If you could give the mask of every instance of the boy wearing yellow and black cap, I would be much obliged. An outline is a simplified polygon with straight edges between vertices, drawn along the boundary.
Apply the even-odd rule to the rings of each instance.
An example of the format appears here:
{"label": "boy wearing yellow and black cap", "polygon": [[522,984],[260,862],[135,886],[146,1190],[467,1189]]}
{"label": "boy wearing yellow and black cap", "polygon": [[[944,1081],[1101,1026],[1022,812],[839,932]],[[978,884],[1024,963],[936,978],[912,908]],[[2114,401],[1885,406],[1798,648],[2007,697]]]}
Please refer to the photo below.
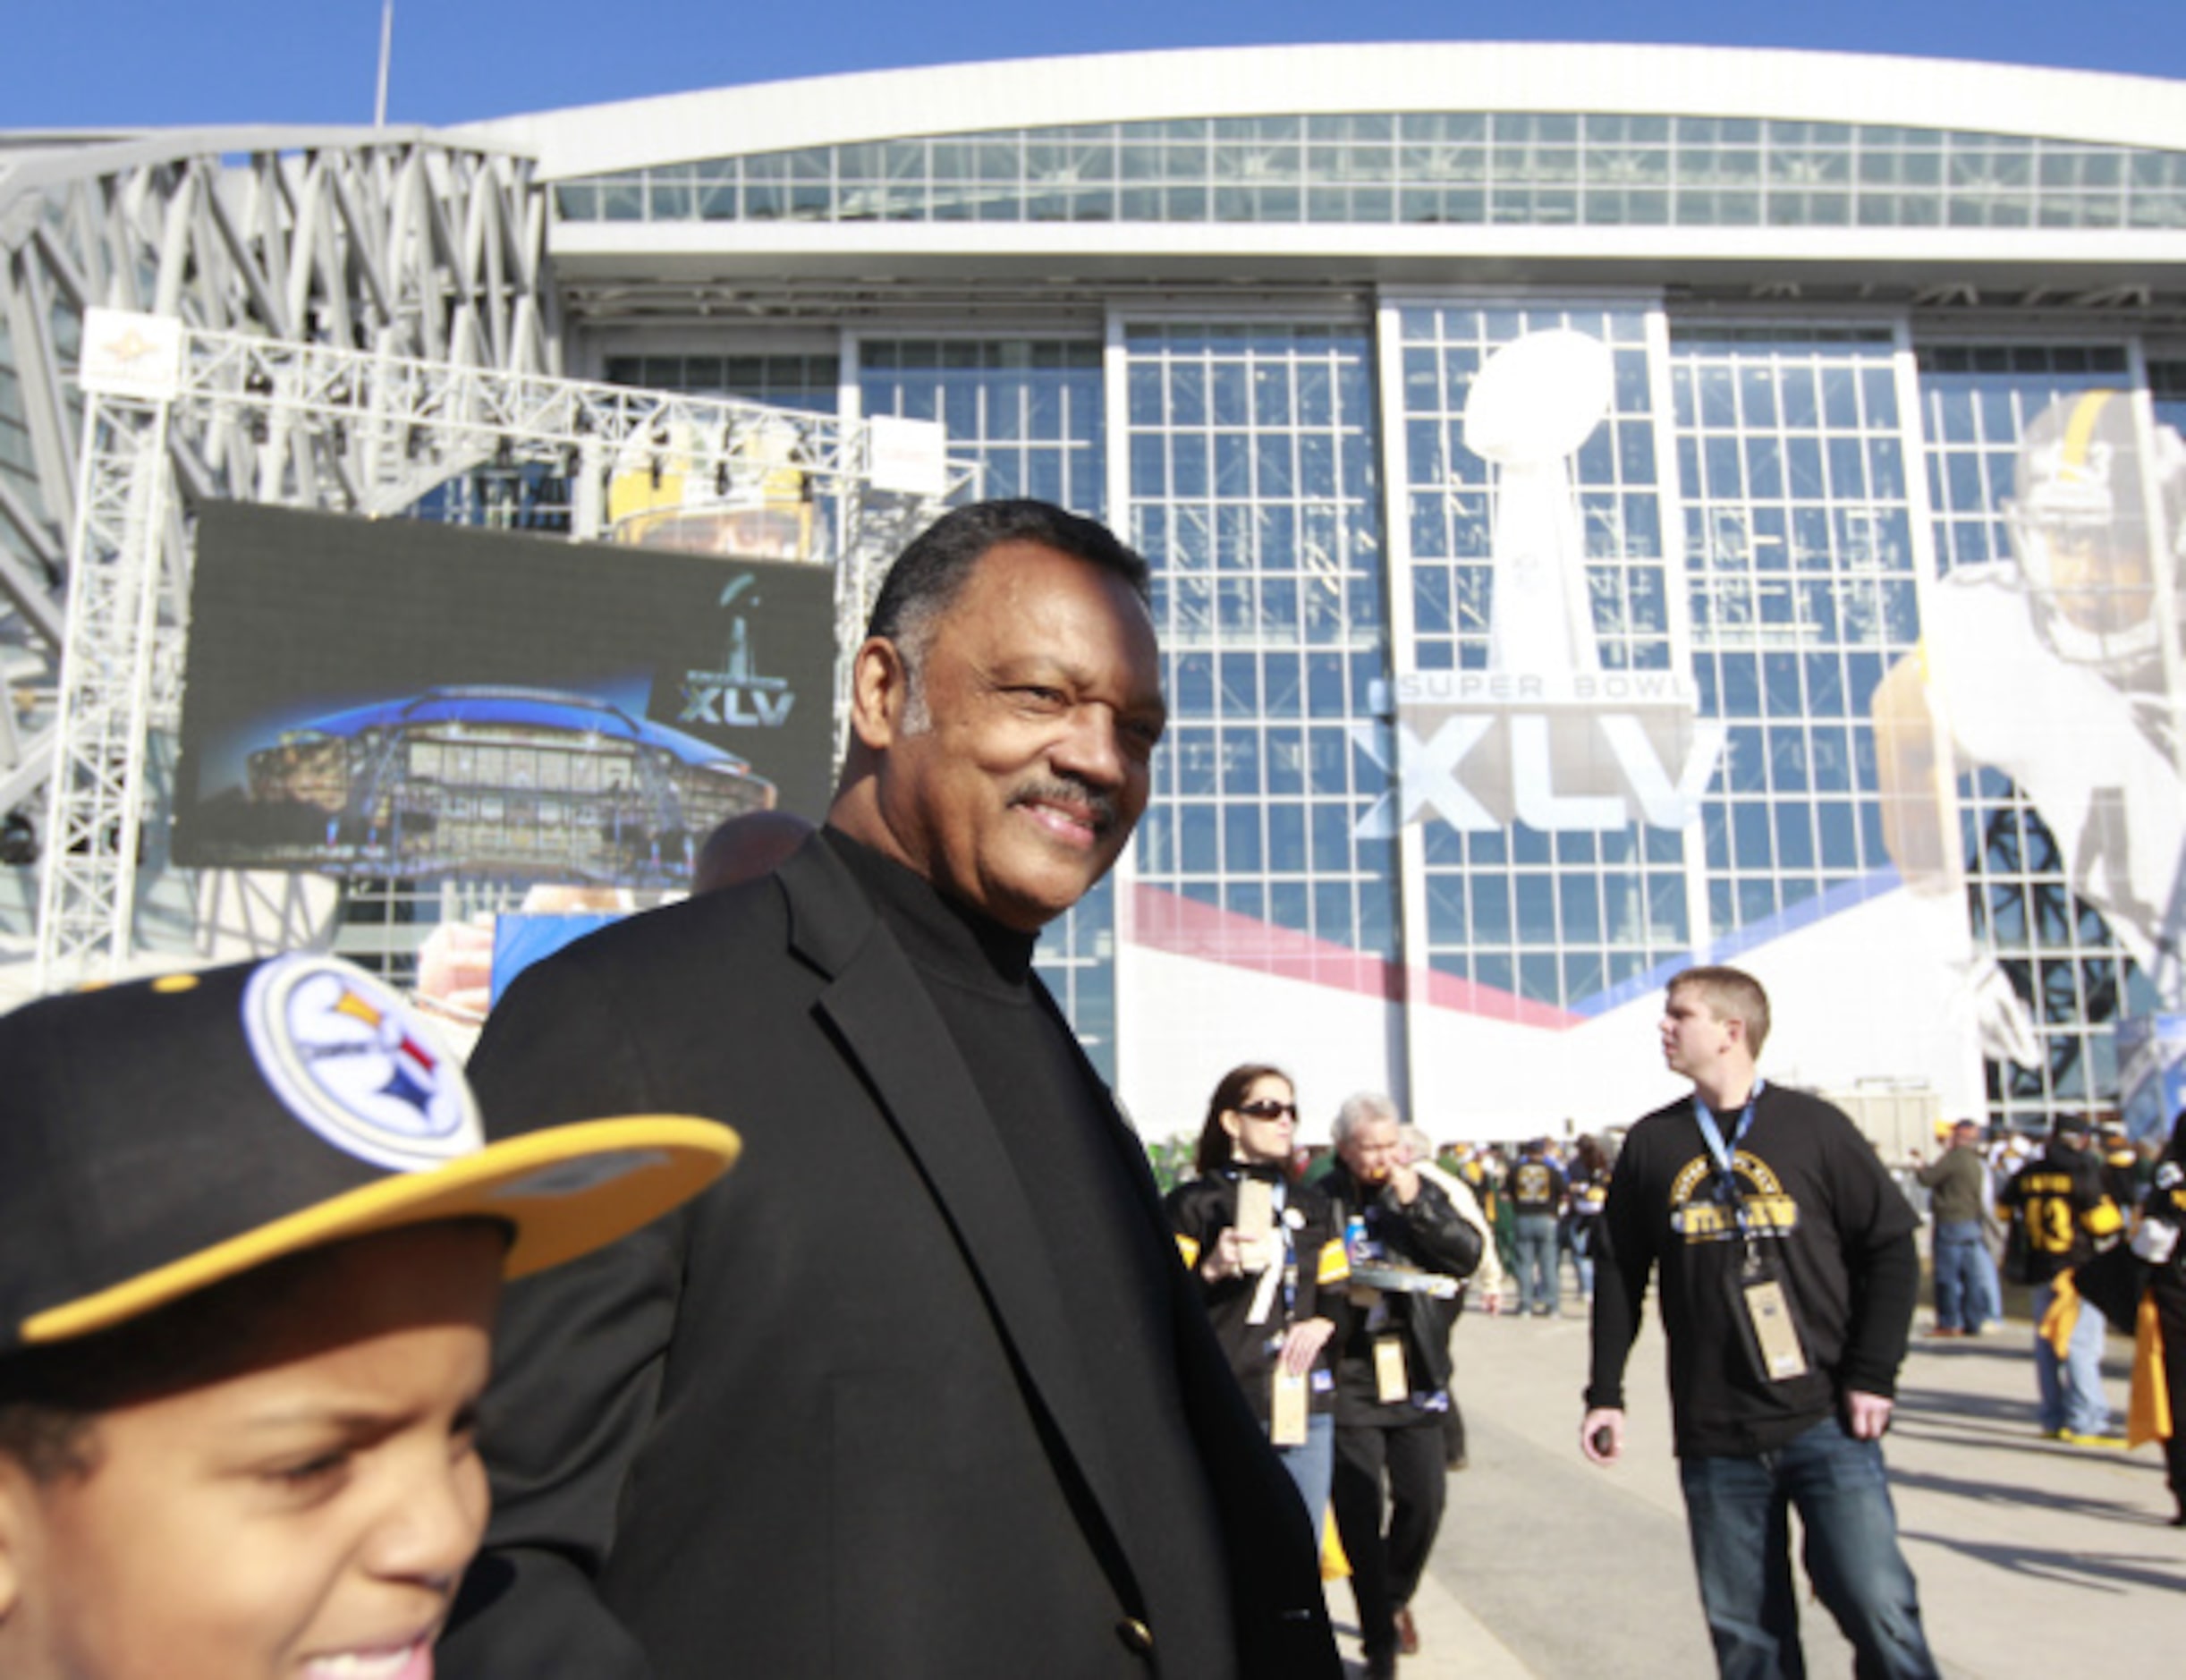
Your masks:
{"label": "boy wearing yellow and black cap", "polygon": [[501,1282],[589,1252],[696,1193],[734,1160],[735,1135],[704,1120],[647,1116],[567,1125],[487,1146],[462,1072],[412,1010],[368,975],[327,957],[295,956],[38,1002],[0,1019],[0,1676],[24,1680],[430,1680],[432,1642],[485,1523],[487,1492],[470,1433]]}

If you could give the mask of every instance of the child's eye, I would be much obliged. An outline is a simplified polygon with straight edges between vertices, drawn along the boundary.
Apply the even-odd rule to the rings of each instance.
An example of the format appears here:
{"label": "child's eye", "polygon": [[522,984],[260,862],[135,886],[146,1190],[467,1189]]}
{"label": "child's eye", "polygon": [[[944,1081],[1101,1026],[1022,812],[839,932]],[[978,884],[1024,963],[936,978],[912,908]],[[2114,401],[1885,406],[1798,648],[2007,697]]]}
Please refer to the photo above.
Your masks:
{"label": "child's eye", "polygon": [[274,1466],[264,1473],[267,1480],[284,1488],[302,1489],[316,1487],[333,1480],[347,1468],[350,1459],[348,1448],[338,1448],[292,1464]]}
{"label": "child's eye", "polygon": [[479,1420],[474,1407],[465,1407],[451,1422],[449,1436],[452,1457],[459,1461],[475,1453],[478,1443]]}

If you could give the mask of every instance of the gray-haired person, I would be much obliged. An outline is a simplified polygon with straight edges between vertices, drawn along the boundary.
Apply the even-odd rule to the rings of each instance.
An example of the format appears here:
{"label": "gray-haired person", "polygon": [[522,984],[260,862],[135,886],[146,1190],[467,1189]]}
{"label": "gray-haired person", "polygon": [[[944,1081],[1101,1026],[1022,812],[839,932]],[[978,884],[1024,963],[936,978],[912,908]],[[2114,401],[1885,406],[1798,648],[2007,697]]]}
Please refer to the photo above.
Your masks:
{"label": "gray-haired person", "polygon": [[1419,1650],[1418,1633],[1409,1607],[1440,1525],[1447,1481],[1443,1418],[1449,1405],[1451,1299],[1430,1293],[1436,1278],[1462,1281],[1478,1267],[1486,1244],[1481,1232],[1459,1215],[1445,1192],[1405,1160],[1398,1111],[1387,1096],[1361,1092],[1344,1100],[1333,1126],[1337,1163],[1321,1186],[1339,1205],[1347,1226],[1354,1291],[1337,1362],[1336,1435],[1333,1501],[1340,1538],[1351,1565],[1368,1676],[1394,1676],[1398,1657]]}

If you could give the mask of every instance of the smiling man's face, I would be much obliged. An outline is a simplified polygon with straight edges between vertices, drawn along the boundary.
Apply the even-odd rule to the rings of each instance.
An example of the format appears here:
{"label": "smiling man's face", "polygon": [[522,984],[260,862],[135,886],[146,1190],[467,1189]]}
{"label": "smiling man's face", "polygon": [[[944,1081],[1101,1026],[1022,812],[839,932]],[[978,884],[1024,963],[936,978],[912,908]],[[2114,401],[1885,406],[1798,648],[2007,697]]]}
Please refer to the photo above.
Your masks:
{"label": "smiling man's face", "polygon": [[1151,757],[1165,723],[1156,639],[1147,609],[1121,576],[1033,541],[1013,540],[987,551],[936,623],[917,672],[919,708],[895,709],[877,769],[879,812],[900,854],[945,893],[1007,926],[1030,933],[1069,909],[1112,867],[1148,802]]}

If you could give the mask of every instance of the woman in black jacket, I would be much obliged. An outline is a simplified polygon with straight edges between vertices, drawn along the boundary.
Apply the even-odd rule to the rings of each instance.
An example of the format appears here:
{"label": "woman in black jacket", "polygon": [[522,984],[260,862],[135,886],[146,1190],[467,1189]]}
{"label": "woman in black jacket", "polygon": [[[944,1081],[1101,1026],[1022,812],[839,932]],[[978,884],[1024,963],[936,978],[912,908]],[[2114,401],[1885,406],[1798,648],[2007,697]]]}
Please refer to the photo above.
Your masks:
{"label": "woman in black jacket", "polygon": [[[1318,1535],[1327,1503],[1332,1472],[1334,1386],[1327,1353],[1343,1305],[1343,1248],[1329,1201],[1317,1190],[1294,1181],[1291,1171],[1297,1111],[1293,1086],[1280,1069],[1248,1064],[1226,1073],[1213,1093],[1197,1150],[1198,1177],[1173,1190],[1165,1203],[1184,1260],[1199,1280],[1208,1315],[1241,1387],[1301,1492]],[[1266,1236],[1240,1235],[1240,1200],[1264,1198],[1268,1214]]]}

